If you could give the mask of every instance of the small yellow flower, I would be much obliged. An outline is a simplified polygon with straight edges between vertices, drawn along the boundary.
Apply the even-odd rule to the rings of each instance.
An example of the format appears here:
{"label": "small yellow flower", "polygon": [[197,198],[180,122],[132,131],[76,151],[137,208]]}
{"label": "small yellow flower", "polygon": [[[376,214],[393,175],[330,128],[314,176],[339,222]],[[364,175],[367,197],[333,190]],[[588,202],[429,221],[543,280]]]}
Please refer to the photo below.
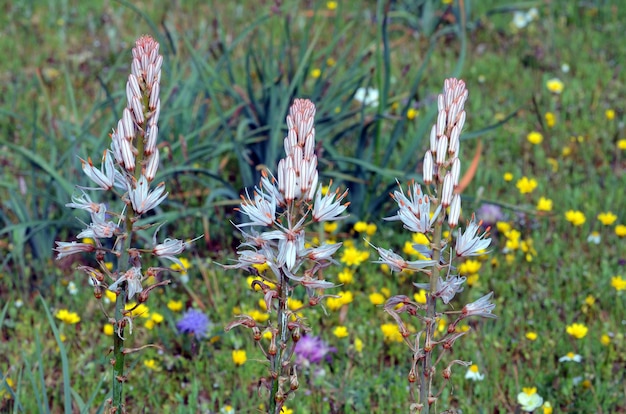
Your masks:
{"label": "small yellow flower", "polygon": [[458,270],[459,274],[463,275],[474,274],[478,272],[481,268],[482,265],[480,261],[476,260],[466,260],[466,261],[458,266]]}
{"label": "small yellow flower", "polygon": [[147,368],[154,371],[159,371],[160,369],[160,367],[158,365],[156,360],[152,359],[146,359],[148,360],[144,360],[143,365]]}
{"label": "small yellow flower", "polygon": [[562,148],[562,156],[565,157],[570,156],[572,152],[572,148],[568,146]]}
{"label": "small yellow flower", "polygon": [[368,223],[365,231],[368,236],[372,236],[376,233],[377,229],[377,228],[376,224],[372,223]]}
{"label": "small yellow flower", "polygon": [[316,68],[311,71],[311,77],[315,79],[319,78],[321,75],[321,69],[317,68]]}
{"label": "small yellow flower", "polygon": [[607,109],[605,112],[605,116],[607,120],[611,121],[614,120],[615,116],[615,110],[611,109]]}
{"label": "small yellow flower", "polygon": [[130,312],[130,316],[139,316],[146,319],[150,317],[149,309],[146,305],[142,303],[138,305],[134,303],[127,303],[125,306],[125,310],[129,310],[134,309]]}
{"label": "small yellow flower", "polygon": [[326,61],[326,65],[330,67],[335,66],[336,62],[332,57],[328,57]]}
{"label": "small yellow flower", "polygon": [[564,85],[562,81],[561,82],[558,78],[554,78],[552,79],[551,79],[546,82],[546,86],[549,91],[556,94],[560,94],[563,90],[564,89]]}
{"label": "small yellow flower", "polygon": [[325,232],[328,233],[332,233],[336,231],[338,227],[338,223],[335,221],[331,222],[324,222],[323,227]]}
{"label": "small yellow flower", "polygon": [[598,214],[597,218],[603,225],[607,226],[611,225],[617,220],[617,216],[611,212],[609,211],[607,212],[603,212],[599,214]]}
{"label": "small yellow flower", "polygon": [[385,301],[385,297],[380,293],[376,292],[369,294],[369,299],[372,304],[375,305],[382,305]]}
{"label": "small yellow flower", "polygon": [[341,283],[345,284],[349,284],[352,283],[353,279],[354,273],[351,269],[347,268],[344,268],[338,275],[338,279]]}
{"label": "small yellow flower", "polygon": [[541,196],[537,204],[537,210],[540,211],[548,212],[552,211],[553,205],[553,201],[550,199]]}
{"label": "small yellow flower", "polygon": [[402,342],[403,340],[402,334],[400,332],[397,324],[393,323],[388,323],[381,325],[381,330],[383,334],[385,342]]}
{"label": "small yellow flower", "polygon": [[265,322],[269,319],[269,315],[267,312],[263,312],[259,310],[255,309],[252,310],[247,312],[248,315],[253,318],[256,322],[261,323]]}
{"label": "small yellow flower", "polygon": [[620,150],[626,150],[626,139],[620,139],[619,141],[618,139],[617,145]]}
{"label": "small yellow flower", "polygon": [[471,287],[474,286],[478,286],[479,284],[478,280],[479,280],[480,275],[478,273],[467,275],[466,284]]}
{"label": "small yellow flower", "polygon": [[353,229],[358,233],[362,233],[366,231],[367,229],[367,223],[363,221],[358,221],[354,224]]}
{"label": "small yellow flower", "polygon": [[419,115],[419,111],[413,108],[409,108],[406,115],[408,120],[413,120]]}
{"label": "small yellow flower", "polygon": [[616,276],[611,278],[611,286],[617,290],[618,291],[626,290],[626,279],[622,278],[620,274]]}
{"label": "small yellow flower", "polygon": [[525,334],[525,336],[526,338],[531,341],[535,341],[538,337],[538,335],[536,332],[530,331]]}
{"label": "small yellow flower", "polygon": [[178,312],[182,310],[183,306],[183,302],[181,301],[169,300],[167,304],[168,309],[173,312]]}
{"label": "small yellow flower", "polygon": [[338,338],[343,338],[348,336],[349,335],[348,332],[347,327],[343,326],[338,326],[333,329],[333,334]]}
{"label": "small yellow flower", "polygon": [[112,324],[107,324],[103,326],[103,333],[108,336],[112,336],[114,333],[114,328]]}
{"label": "small yellow flower", "polygon": [[74,312],[70,312],[66,309],[61,309],[56,312],[55,317],[63,322],[67,324],[77,324],[81,319],[78,315],[78,314]]}
{"label": "small yellow flower", "polygon": [[579,211],[570,210],[565,213],[566,220],[573,224],[575,226],[581,226],[585,223],[586,219],[583,212]]}
{"label": "small yellow flower", "polygon": [[510,223],[501,221],[499,221],[496,223],[496,227],[498,231],[498,232],[503,233],[509,232],[512,228]]}
{"label": "small yellow flower", "polygon": [[[12,398],[10,393],[5,389],[4,385],[0,385],[0,402],[2,398],[8,399]],[[15,385],[14,381],[11,378],[7,377],[5,379],[7,385],[12,389],[13,389]]]}
{"label": "small yellow flower", "polygon": [[336,10],[338,6],[338,2],[336,1],[328,1],[326,4],[327,9],[330,10]]}
{"label": "small yellow flower", "polygon": [[550,403],[549,402],[545,402],[542,407],[543,414],[551,414],[553,413],[553,409]]}
{"label": "small yellow flower", "polygon": [[550,128],[554,127],[556,123],[556,119],[555,115],[551,112],[547,112],[545,115],[545,119],[547,127]]}
{"label": "small yellow flower", "polygon": [[361,353],[363,349],[363,342],[360,338],[356,338],[354,341],[354,347],[356,351],[356,352]]}
{"label": "small yellow flower", "polygon": [[517,181],[516,186],[522,195],[523,194],[527,194],[531,193],[536,189],[537,185],[538,185],[536,180],[532,178],[529,179],[528,177],[524,176],[522,178]]}
{"label": "small yellow flower", "polygon": [[84,238],[80,240],[82,241],[81,242],[85,244],[95,245],[95,242],[93,238]]}
{"label": "small yellow flower", "polygon": [[240,366],[244,364],[247,360],[247,355],[245,350],[233,350],[232,353],[232,359],[234,363],[236,366]]}
{"label": "small yellow flower", "polygon": [[116,293],[111,291],[108,289],[107,288],[104,292],[105,296],[110,302],[115,303],[117,298],[117,294]]}
{"label": "small yellow flower", "polygon": [[607,346],[611,343],[611,339],[609,335],[605,334],[604,333],[601,337],[600,341],[602,345]]}
{"label": "small yellow flower", "polygon": [[622,225],[620,224],[615,227],[615,233],[618,237],[622,237],[626,236],[626,225]]}
{"label": "small yellow flower", "polygon": [[581,339],[585,337],[588,331],[588,329],[584,324],[574,323],[572,325],[568,325],[566,328],[566,332],[577,339]]}
{"label": "small yellow flower", "polygon": [[536,145],[541,144],[543,140],[543,135],[539,132],[535,131],[531,131],[527,136],[527,140],[532,144]]}
{"label": "small yellow flower", "polygon": [[420,289],[417,293],[414,294],[414,299],[417,303],[422,304],[426,304],[427,301],[426,292],[424,289]]}
{"label": "small yellow flower", "polygon": [[264,274],[270,267],[268,263],[266,261],[265,263],[259,264],[253,264],[252,267],[254,267],[257,271],[260,274]]}
{"label": "small yellow flower", "polygon": [[182,257],[178,259],[181,260],[179,261],[183,264],[182,268],[178,263],[171,264],[170,268],[175,271],[180,271],[181,274],[187,274],[187,270],[191,268],[191,264],[189,260],[183,257]]}
{"label": "small yellow flower", "polygon": [[342,253],[340,259],[341,262],[349,266],[358,266],[369,258],[369,251],[361,251],[354,247],[350,247],[342,249]]}
{"label": "small yellow flower", "polygon": [[283,406],[281,409],[281,414],[294,414],[294,411],[291,409],[287,408],[287,406]]}
{"label": "small yellow flower", "polygon": [[514,177],[512,173],[508,172],[505,172],[503,176],[504,181],[508,182],[512,181]]}

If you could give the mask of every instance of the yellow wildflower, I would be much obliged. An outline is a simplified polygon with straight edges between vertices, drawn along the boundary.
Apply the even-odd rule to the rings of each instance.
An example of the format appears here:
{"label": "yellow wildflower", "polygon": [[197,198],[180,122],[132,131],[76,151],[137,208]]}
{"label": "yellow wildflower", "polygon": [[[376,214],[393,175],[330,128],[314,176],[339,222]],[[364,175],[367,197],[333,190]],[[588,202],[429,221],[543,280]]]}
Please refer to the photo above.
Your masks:
{"label": "yellow wildflower", "polygon": [[347,268],[344,268],[338,275],[338,279],[341,283],[345,284],[349,284],[352,283],[353,279],[354,273],[351,269]]}
{"label": "yellow wildflower", "polygon": [[77,324],[81,319],[78,315],[77,313],[68,311],[67,309],[61,309],[56,312],[55,317],[63,322],[67,324]]}
{"label": "yellow wildflower", "polygon": [[622,237],[626,236],[626,225],[622,225],[620,224],[615,227],[615,233],[618,237]]}
{"label": "yellow wildflower", "polygon": [[108,336],[112,336],[114,333],[114,328],[112,324],[108,323],[103,326],[103,333]]}
{"label": "yellow wildflower", "polygon": [[556,78],[552,78],[554,79],[551,79],[546,82],[546,86],[550,92],[552,92],[556,94],[560,94],[563,90],[564,86],[563,82]]}
{"label": "yellow wildflower", "polygon": [[619,139],[617,143],[617,147],[621,150],[626,150],[626,139]]}
{"label": "yellow wildflower", "polygon": [[183,302],[181,301],[176,301],[172,299],[173,300],[169,300],[167,304],[168,309],[173,312],[178,312],[182,310],[183,306]]}
{"label": "yellow wildflower", "polygon": [[612,277],[611,280],[611,286],[617,290],[618,291],[626,290],[626,279],[622,278],[621,275],[617,275],[619,276]]}
{"label": "yellow wildflower", "polygon": [[584,215],[585,214],[580,211],[568,210],[565,214],[566,220],[573,224],[575,226],[581,226],[585,223],[586,219]]}
{"label": "yellow wildflower", "polygon": [[555,115],[551,112],[547,112],[545,115],[545,119],[547,127],[550,128],[554,127],[556,123],[556,119]]}
{"label": "yellow wildflower", "polygon": [[403,340],[402,334],[400,332],[397,324],[393,323],[388,323],[381,325],[381,331],[383,332],[384,340],[387,342],[402,342]]}
{"label": "yellow wildflower", "polygon": [[538,337],[537,333],[532,331],[530,331],[525,334],[525,336],[526,338],[531,341],[535,341]]}
{"label": "yellow wildflower", "polygon": [[324,222],[323,225],[324,231],[327,233],[332,233],[337,230],[338,226],[337,220],[332,222]]}
{"label": "yellow wildflower", "polygon": [[418,303],[422,304],[426,304],[427,301],[426,292],[424,289],[420,289],[417,293],[414,294],[414,300]]}
{"label": "yellow wildflower", "polygon": [[597,218],[603,225],[607,226],[611,225],[617,220],[617,216],[611,212],[609,211],[607,212],[603,212],[599,214],[598,214]]}
{"label": "yellow wildflower", "polygon": [[361,353],[363,348],[363,342],[361,339],[357,338],[354,341],[354,347],[356,351],[356,352]]}
{"label": "yellow wildflower", "polygon": [[382,305],[385,301],[385,297],[380,293],[376,292],[369,294],[369,299],[372,304],[375,305]]}
{"label": "yellow wildflower", "polygon": [[349,335],[348,332],[347,327],[343,326],[338,326],[333,329],[333,334],[338,338],[343,338],[348,336]]}
{"label": "yellow wildflower", "polygon": [[236,366],[240,366],[244,364],[247,360],[247,355],[245,350],[233,350],[232,353],[232,359],[234,363]]}
{"label": "yellow wildflower", "polygon": [[409,108],[406,115],[408,120],[412,120],[416,118],[419,113],[419,111],[415,109],[411,108]]}
{"label": "yellow wildflower", "polygon": [[531,144],[536,145],[541,144],[543,140],[543,135],[539,132],[535,131],[531,131],[527,136],[527,139]]}
{"label": "yellow wildflower", "polygon": [[512,181],[514,177],[512,173],[508,172],[505,172],[503,176],[504,181],[508,182]]}
{"label": "yellow wildflower", "polygon": [[328,1],[326,4],[327,9],[329,10],[333,10],[337,9],[338,5],[338,2],[336,1]]}
{"label": "yellow wildflower", "polygon": [[540,211],[548,212],[552,211],[553,205],[553,201],[550,199],[541,196],[537,204],[537,210]]}
{"label": "yellow wildflower", "polygon": [[615,117],[615,110],[611,109],[607,109],[605,112],[605,116],[607,120],[612,121]]}
{"label": "yellow wildflower", "polygon": [[522,178],[517,181],[516,186],[522,195],[523,194],[528,194],[533,192],[537,186],[538,185],[536,180],[532,178],[529,179],[528,177],[524,176]]}
{"label": "yellow wildflower", "polygon": [[581,339],[585,337],[588,331],[588,329],[584,324],[574,323],[572,325],[568,325],[566,328],[566,332],[577,339]]}

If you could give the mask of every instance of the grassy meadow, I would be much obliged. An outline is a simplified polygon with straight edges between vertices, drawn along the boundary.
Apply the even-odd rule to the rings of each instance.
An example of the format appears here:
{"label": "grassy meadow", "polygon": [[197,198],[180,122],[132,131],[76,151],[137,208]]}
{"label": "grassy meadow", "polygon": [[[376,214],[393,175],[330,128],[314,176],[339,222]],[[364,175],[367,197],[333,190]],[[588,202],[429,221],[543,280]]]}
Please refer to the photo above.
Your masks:
{"label": "grassy meadow", "polygon": [[[112,385],[111,354],[114,333],[107,316],[113,311],[115,294],[95,298],[87,276],[76,267],[95,264],[90,255],[75,255],[55,261],[54,241],[73,241],[89,219],[86,213],[65,207],[78,187],[90,185],[79,160],[91,157],[97,166],[125,105],[125,87],[135,38],[148,33],[160,43],[163,62],[159,140],[161,164],[155,183],[164,181],[170,196],[154,211],[163,235],[185,240],[204,235],[180,256],[186,269],[172,269],[172,285],[152,291],[149,301],[137,308],[126,347],[142,349],[128,355],[124,393],[128,412],[201,413],[265,413],[267,398],[259,385],[268,374],[265,358],[246,329],[223,330],[238,314],[247,313],[260,323],[267,320],[262,294],[252,289],[248,273],[219,267],[234,261],[240,236],[231,223],[243,220],[236,209],[244,190],[258,184],[263,167],[275,173],[286,131],[285,116],[293,98],[309,98],[318,106],[315,122],[320,180],[348,188],[349,218],[317,229],[315,239],[343,241],[336,264],[324,270],[325,279],[340,285],[326,293],[340,295],[304,312],[308,327],[332,349],[328,358],[299,368],[299,390],[286,403],[285,413],[408,413],[407,380],[412,356],[381,304],[390,296],[405,294],[419,303],[425,295],[412,284],[428,282],[422,274],[392,273],[374,262],[379,257],[364,238],[412,258],[422,238],[383,218],[396,214],[390,195],[398,182],[421,181],[423,157],[437,112],[436,97],[447,77],[463,78],[469,91],[460,154],[464,186],[461,228],[475,214],[492,233],[491,251],[460,264],[457,271],[468,279],[464,291],[450,304],[457,309],[493,290],[497,319],[471,320],[456,328],[470,331],[458,341],[437,372],[454,359],[472,361],[472,368],[456,365],[435,406],[435,412],[490,413],[525,413],[519,394],[542,397],[535,413],[626,413],[626,84],[626,7],[617,1],[364,1],[203,2],[203,1],[10,1],[0,7],[0,131],[0,413],[102,413]],[[176,325],[191,308],[209,317],[205,337],[181,334]],[[151,243],[151,233],[139,233],[138,242]],[[293,300],[305,301],[305,292],[295,291]],[[373,102],[359,96],[369,88]]]}

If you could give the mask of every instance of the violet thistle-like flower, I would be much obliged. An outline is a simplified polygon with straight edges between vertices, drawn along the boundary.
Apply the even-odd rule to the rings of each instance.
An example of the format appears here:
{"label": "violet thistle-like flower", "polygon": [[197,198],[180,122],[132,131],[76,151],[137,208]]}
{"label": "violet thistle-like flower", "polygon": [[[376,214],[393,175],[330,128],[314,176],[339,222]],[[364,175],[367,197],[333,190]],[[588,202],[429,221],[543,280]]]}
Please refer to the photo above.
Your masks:
{"label": "violet thistle-like flower", "polygon": [[[245,269],[255,274],[254,265],[268,265],[272,273],[263,276],[265,283],[259,282],[268,310],[278,314],[268,326],[261,327],[251,323],[244,323],[242,319],[228,325],[227,330],[237,325],[251,329],[255,342],[260,336],[259,328],[272,332],[272,338],[264,353],[269,362],[271,378],[269,412],[278,414],[285,400],[296,389],[283,387],[298,383],[296,371],[290,371],[297,336],[289,335],[289,331],[296,328],[305,331],[301,316],[292,312],[286,305],[290,296],[296,289],[303,289],[309,297],[309,307],[319,304],[324,297],[323,290],[335,287],[333,283],[323,279],[322,270],[335,261],[333,257],[342,243],[308,247],[306,241],[306,227],[322,222],[342,220],[349,203],[344,202],[348,191],[330,190],[324,194],[318,178],[314,123],[315,107],[309,100],[296,99],[290,109],[286,119],[288,130],[283,142],[285,157],[278,162],[276,177],[264,170],[260,183],[251,196],[247,189],[238,210],[250,220],[234,226],[240,230],[243,239],[238,250],[237,262],[223,267]],[[276,288],[269,288],[269,282]]]}
{"label": "violet thistle-like flower", "polygon": [[299,339],[294,348],[294,352],[296,356],[296,364],[306,366],[313,364],[318,364],[324,361],[330,362],[332,353],[336,353],[337,351],[336,347],[331,347],[323,340],[317,336],[309,335],[304,335]]}
{"label": "violet thistle-like flower", "polygon": [[185,312],[176,324],[178,331],[185,334],[192,334],[198,340],[207,337],[211,323],[208,317],[201,311],[193,309],[190,309]]}

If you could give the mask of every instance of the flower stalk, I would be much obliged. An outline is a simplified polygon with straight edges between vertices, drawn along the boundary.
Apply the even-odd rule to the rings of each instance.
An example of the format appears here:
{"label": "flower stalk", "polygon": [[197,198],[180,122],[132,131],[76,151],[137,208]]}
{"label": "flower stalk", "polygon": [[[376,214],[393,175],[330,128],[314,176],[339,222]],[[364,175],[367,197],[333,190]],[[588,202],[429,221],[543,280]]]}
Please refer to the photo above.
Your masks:
{"label": "flower stalk", "polygon": [[[402,187],[391,196],[399,206],[396,215],[385,219],[392,221],[400,220],[409,231],[423,234],[430,240],[430,248],[419,251],[426,257],[421,266],[405,266],[401,264],[412,264],[393,252],[377,248],[381,258],[377,262],[389,265],[392,270],[399,271],[407,269],[424,273],[428,276],[428,283],[413,283],[416,287],[427,290],[426,305],[421,305],[412,301],[405,294],[389,297],[383,309],[396,321],[399,330],[412,352],[412,362],[408,377],[410,388],[410,412],[428,414],[443,390],[443,385],[437,392],[433,386],[438,364],[442,361],[445,354],[450,351],[455,341],[467,332],[456,332],[457,323],[470,316],[495,317],[491,312],[495,306],[490,301],[492,293],[484,296],[476,302],[465,305],[460,313],[450,310],[438,311],[438,300],[445,306],[462,290],[465,278],[454,274],[453,261],[480,254],[489,246],[488,229],[479,234],[480,223],[475,223],[473,216],[464,234],[457,228],[461,209],[461,197],[456,191],[459,185],[460,167],[459,152],[461,131],[466,117],[464,106],[468,93],[462,80],[446,79],[443,92],[438,97],[438,117],[430,132],[430,147],[424,156],[423,177],[427,194],[423,194],[420,186],[411,182],[406,196]],[[412,335],[401,316],[406,314],[418,318],[425,327],[415,335],[415,341],[407,338]],[[455,318],[441,338],[436,338],[436,327],[443,318]],[[452,373],[451,367],[456,364],[467,366],[472,362],[453,360],[442,372],[444,383],[448,381]],[[450,231],[450,237],[443,238],[446,221]]]}
{"label": "flower stalk", "polygon": [[[300,313],[301,309],[293,309],[290,305],[290,299],[296,290],[304,290],[310,300],[302,308],[317,306],[325,296],[323,291],[335,285],[323,279],[323,269],[335,262],[333,256],[340,247],[341,243],[307,247],[306,228],[328,221],[340,220],[347,217],[344,213],[349,203],[341,203],[348,193],[329,189],[325,192],[318,183],[317,159],[315,152],[314,104],[310,100],[296,99],[290,109],[287,118],[288,133],[284,140],[285,157],[279,161],[276,178],[266,171],[258,187],[243,196],[239,211],[250,220],[236,226],[243,238],[238,253],[237,263],[223,266],[229,268],[245,269],[256,277],[251,287],[263,295],[269,314],[276,312],[276,319],[265,325],[257,322],[250,315],[240,315],[226,327],[227,331],[236,326],[241,326],[251,329],[254,341],[258,344],[269,363],[269,379],[264,382],[269,391],[269,413],[279,414],[286,400],[298,387],[297,371],[292,361],[295,346],[303,333],[310,330]],[[261,343],[262,333],[269,333],[271,337],[270,344],[266,346]]]}
{"label": "flower stalk", "polygon": [[[94,190],[110,192],[121,201],[122,208],[117,211],[110,209],[108,204],[94,202],[82,187],[82,196],[74,196],[66,206],[88,211],[92,221],[76,238],[92,238],[93,244],[73,242],[56,242],[57,259],[82,252],[94,254],[100,269],[87,266],[80,266],[90,279],[97,299],[101,299],[103,288],[116,293],[115,309],[111,321],[114,325],[113,356],[111,362],[113,373],[111,397],[109,401],[111,414],[126,412],[123,394],[123,385],[127,378],[125,370],[125,355],[138,349],[125,347],[125,328],[132,334],[132,309],[126,309],[129,303],[136,295],[138,304],[146,302],[152,289],[168,284],[170,280],[163,280],[144,288],[143,281],[150,276],[157,276],[165,268],[153,267],[143,270],[142,254],[181,263],[177,256],[192,243],[168,238],[165,243],[158,244],[156,240],[157,226],[152,245],[144,248],[133,245],[136,233],[140,228],[135,224],[145,213],[158,207],[167,196],[163,182],[150,190],[150,186],[156,175],[159,165],[159,151],[157,143],[160,108],[159,90],[163,58],[159,53],[159,44],[149,36],[143,36],[137,40],[132,51],[131,73],[126,84],[127,104],[117,125],[111,134],[111,148],[104,152],[101,169],[96,168],[89,157],[87,161],[81,160],[84,173],[98,186]],[[107,257],[118,262],[115,272],[109,271],[105,265]],[[151,228],[154,224],[140,227]]]}

